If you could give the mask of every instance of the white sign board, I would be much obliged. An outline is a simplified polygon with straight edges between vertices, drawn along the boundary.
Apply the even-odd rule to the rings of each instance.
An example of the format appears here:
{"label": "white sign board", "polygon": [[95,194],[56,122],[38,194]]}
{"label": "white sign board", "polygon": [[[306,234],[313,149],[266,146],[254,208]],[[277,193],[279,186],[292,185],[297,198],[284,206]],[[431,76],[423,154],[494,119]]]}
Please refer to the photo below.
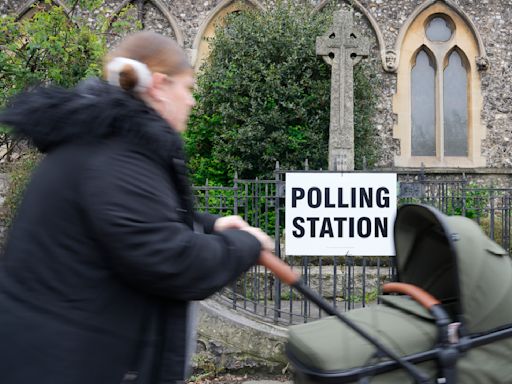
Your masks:
{"label": "white sign board", "polygon": [[329,255],[386,256],[394,255],[393,227],[397,206],[397,174],[383,173],[286,173],[286,210],[285,219],[286,233],[285,242],[287,255]]}

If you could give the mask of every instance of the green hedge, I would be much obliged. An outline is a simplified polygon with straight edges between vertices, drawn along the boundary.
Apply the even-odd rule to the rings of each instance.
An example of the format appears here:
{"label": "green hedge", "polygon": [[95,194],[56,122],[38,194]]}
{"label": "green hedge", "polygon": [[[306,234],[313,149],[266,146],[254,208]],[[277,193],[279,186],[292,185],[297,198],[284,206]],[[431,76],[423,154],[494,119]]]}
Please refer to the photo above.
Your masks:
{"label": "green hedge", "polygon": [[[271,177],[277,160],[283,169],[303,169],[306,158],[311,169],[327,168],[330,99],[331,69],[315,52],[315,41],[332,24],[332,11],[313,13],[312,7],[278,1],[269,11],[249,10],[227,16],[226,26],[218,27],[210,43],[211,53],[198,78],[197,105],[193,112],[185,139],[195,185],[203,185],[208,178],[210,184],[228,185],[237,171],[239,177],[247,179]],[[375,102],[369,67],[361,66],[355,70],[355,128],[357,167],[362,167],[364,157],[370,167],[375,159],[375,135],[371,122]]]}
{"label": "green hedge", "polygon": [[[13,16],[0,16],[0,108],[15,94],[35,86],[52,84],[67,87],[73,86],[81,80],[89,76],[99,75],[102,67],[102,58],[106,51],[107,27],[112,34],[127,28],[127,22],[114,22],[110,28],[106,10],[97,10],[102,0],[65,0],[69,13],[49,0],[36,3],[33,7],[36,11],[33,16],[18,20]],[[1,159],[3,163],[8,163],[12,158],[12,163],[5,167],[9,172],[10,183],[1,218],[4,223],[10,224],[29,177],[40,157],[33,148],[12,137],[8,128],[0,126],[0,142],[6,151]],[[94,12],[95,24],[91,26],[84,10],[90,13]]]}

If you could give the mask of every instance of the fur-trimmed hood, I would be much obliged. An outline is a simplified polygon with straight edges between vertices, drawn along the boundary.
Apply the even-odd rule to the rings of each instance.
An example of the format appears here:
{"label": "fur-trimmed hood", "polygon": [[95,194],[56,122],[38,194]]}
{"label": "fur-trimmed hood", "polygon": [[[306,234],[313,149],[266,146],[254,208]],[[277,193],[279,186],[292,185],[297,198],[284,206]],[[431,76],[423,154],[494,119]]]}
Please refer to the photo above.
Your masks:
{"label": "fur-trimmed hood", "polygon": [[69,90],[57,87],[39,88],[33,91],[20,94],[12,100],[4,111],[0,112],[0,123],[11,127],[16,136],[29,139],[41,152],[46,153],[66,144],[83,143],[101,139],[119,139],[128,141],[147,154],[164,167],[174,181],[181,199],[189,212],[193,210],[192,195],[185,160],[184,146],[180,134],[176,131],[149,106],[129,93],[96,78],[91,78],[82,82],[75,88]]}
{"label": "fur-trimmed hood", "polygon": [[20,94],[12,100],[4,111],[0,112],[0,123],[10,126],[16,136],[27,138],[42,152],[47,152],[66,143],[76,143],[93,139],[114,137],[119,136],[134,142],[138,145],[161,156],[167,163],[173,158],[183,158],[183,147],[181,137],[154,110],[139,99],[121,89],[96,78],[89,78],[71,90],[56,87],[42,88]]}

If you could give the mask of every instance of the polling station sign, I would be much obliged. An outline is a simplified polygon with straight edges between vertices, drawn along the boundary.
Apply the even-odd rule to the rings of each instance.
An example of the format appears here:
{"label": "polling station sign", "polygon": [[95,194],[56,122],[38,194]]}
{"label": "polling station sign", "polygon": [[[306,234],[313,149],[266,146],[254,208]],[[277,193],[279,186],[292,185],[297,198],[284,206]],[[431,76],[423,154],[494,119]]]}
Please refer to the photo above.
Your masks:
{"label": "polling station sign", "polygon": [[286,173],[286,181],[285,242],[287,255],[343,255],[368,256],[394,256],[393,227],[397,206],[397,174],[385,173]]}

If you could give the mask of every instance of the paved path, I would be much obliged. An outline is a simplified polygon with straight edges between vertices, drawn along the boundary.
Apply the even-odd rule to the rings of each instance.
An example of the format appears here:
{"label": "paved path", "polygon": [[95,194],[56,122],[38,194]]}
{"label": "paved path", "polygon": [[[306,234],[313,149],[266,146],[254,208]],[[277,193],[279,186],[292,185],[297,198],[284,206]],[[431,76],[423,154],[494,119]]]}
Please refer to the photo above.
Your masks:
{"label": "paved path", "polygon": [[286,381],[286,382],[270,380],[257,380],[253,381],[246,381],[241,384],[292,384],[292,381]]}

